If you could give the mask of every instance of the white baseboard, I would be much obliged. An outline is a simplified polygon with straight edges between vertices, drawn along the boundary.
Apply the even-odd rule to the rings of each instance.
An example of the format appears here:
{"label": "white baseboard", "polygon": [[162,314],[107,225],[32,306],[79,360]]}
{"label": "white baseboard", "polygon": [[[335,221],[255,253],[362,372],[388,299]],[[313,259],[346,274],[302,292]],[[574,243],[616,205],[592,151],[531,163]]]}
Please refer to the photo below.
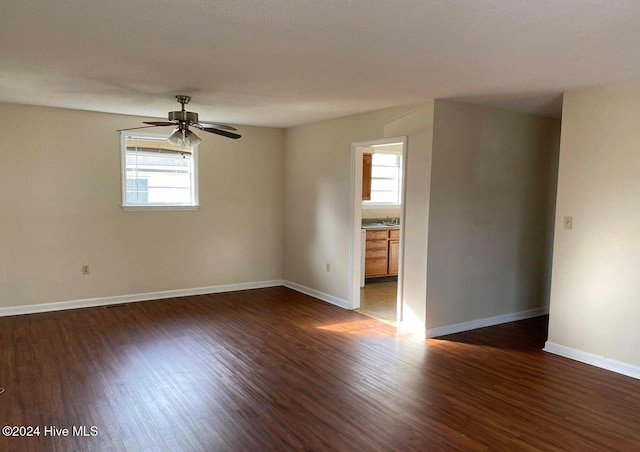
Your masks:
{"label": "white baseboard", "polygon": [[513,313],[492,317],[474,320],[466,322],[448,325],[426,329],[426,338],[432,338],[472,330],[480,328],[487,327],[540,316],[545,315],[549,313],[549,307],[543,307],[530,310]]}
{"label": "white baseboard", "polygon": [[638,379],[640,379],[640,366],[637,366],[614,360],[598,355],[593,354],[547,341],[543,350],[547,352],[552,353],[567,358],[621,374]]}
{"label": "white baseboard", "polygon": [[321,300],[340,307],[346,309],[350,309],[349,303],[346,301],[330,295],[290,281],[285,280],[281,283],[286,287]]}
{"label": "white baseboard", "polygon": [[427,331],[423,324],[419,323],[405,321],[401,321],[398,326],[398,330],[404,333],[408,333],[409,334],[417,339],[423,340],[427,338]]}
{"label": "white baseboard", "polygon": [[56,311],[100,306],[162,299],[196,295],[217,293],[251,289],[280,286],[284,284],[282,280],[272,280],[270,281],[263,281],[233,284],[184,289],[116,296],[85,299],[22,306],[0,307],[0,317],[34,313]]}

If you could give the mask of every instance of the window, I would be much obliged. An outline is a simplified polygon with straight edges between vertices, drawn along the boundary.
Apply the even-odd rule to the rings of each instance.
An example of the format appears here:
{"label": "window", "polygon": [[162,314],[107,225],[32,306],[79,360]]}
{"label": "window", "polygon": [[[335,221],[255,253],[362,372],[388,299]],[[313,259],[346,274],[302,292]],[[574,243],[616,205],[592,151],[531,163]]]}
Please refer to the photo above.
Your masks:
{"label": "window", "polygon": [[402,156],[401,152],[387,151],[376,150],[372,157],[371,182],[371,199],[363,202],[363,206],[397,206],[401,204],[402,168]]}
{"label": "window", "polygon": [[197,208],[198,204],[197,175],[197,145],[191,148],[175,146],[169,143],[166,136],[123,132],[122,137],[122,157],[123,201],[122,206],[125,210],[146,209],[182,209]]}

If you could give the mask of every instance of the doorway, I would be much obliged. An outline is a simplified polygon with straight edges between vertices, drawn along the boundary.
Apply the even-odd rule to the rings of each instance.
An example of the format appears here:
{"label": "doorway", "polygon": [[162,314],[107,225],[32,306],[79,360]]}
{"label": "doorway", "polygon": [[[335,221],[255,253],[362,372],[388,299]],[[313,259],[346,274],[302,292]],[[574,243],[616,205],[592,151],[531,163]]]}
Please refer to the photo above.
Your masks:
{"label": "doorway", "polygon": [[406,137],[396,137],[352,144],[352,200],[351,204],[352,224],[351,276],[350,281],[350,308],[390,324],[398,325],[402,318],[402,275],[404,223],[404,201],[406,164]]}

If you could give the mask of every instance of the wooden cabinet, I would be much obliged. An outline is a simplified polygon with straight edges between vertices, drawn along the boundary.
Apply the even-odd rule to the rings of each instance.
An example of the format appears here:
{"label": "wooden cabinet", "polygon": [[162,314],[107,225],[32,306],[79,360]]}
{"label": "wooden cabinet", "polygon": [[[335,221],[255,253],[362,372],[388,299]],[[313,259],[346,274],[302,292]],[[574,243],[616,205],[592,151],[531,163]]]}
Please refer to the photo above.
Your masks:
{"label": "wooden cabinet", "polygon": [[363,156],[363,166],[362,189],[362,200],[371,200],[371,188],[372,166],[372,154],[365,153]]}
{"label": "wooden cabinet", "polygon": [[388,259],[388,275],[398,275],[399,246],[399,240],[389,240]]}
{"label": "wooden cabinet", "polygon": [[390,229],[389,232],[388,257],[388,275],[398,275],[399,247],[399,229]]}
{"label": "wooden cabinet", "polygon": [[374,277],[385,276],[387,273],[388,259],[388,230],[367,230],[366,235],[365,273],[365,277]]}
{"label": "wooden cabinet", "polygon": [[366,278],[374,277],[391,276],[398,274],[399,229],[383,229],[381,230],[370,230],[366,231],[365,274]]}

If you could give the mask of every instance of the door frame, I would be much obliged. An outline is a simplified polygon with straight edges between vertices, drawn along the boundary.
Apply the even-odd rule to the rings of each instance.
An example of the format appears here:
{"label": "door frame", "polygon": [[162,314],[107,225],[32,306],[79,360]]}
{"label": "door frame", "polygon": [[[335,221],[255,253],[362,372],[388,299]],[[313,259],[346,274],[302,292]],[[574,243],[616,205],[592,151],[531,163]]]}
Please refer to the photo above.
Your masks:
{"label": "door frame", "polygon": [[360,284],[362,268],[361,255],[362,191],[362,148],[378,145],[401,143],[403,148],[402,161],[401,203],[400,212],[400,233],[397,294],[397,305],[396,324],[400,325],[402,317],[403,283],[404,251],[405,247],[404,240],[404,231],[406,202],[405,198],[407,177],[407,165],[408,141],[406,136],[395,137],[356,142],[351,143],[351,170],[350,185],[351,195],[350,199],[349,276],[348,285],[349,301],[349,309],[360,309]]}

